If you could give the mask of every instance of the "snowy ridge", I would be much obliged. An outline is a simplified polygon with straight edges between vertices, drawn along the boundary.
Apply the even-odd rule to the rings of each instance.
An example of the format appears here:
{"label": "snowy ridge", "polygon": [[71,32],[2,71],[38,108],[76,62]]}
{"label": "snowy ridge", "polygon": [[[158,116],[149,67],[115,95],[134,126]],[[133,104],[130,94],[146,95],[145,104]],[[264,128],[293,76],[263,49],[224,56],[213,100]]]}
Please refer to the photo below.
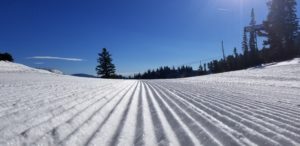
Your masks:
{"label": "snowy ridge", "polygon": [[274,67],[288,65],[295,65],[300,64],[300,58],[295,58],[295,59],[287,61],[276,63],[272,64],[271,66],[270,64],[270,67]]}
{"label": "snowy ridge", "polygon": [[0,61],[0,73],[10,73],[15,72],[19,73],[23,72],[23,73],[25,72],[30,73],[28,72],[35,73],[50,73],[50,72],[45,70],[32,68],[21,64],[10,62],[4,61]]}
{"label": "snowy ridge", "polygon": [[87,146],[113,146],[117,145],[128,146],[151,146],[155,145],[164,146],[175,146],[179,145],[186,146],[246,146],[250,145],[277,146],[300,146],[300,84],[299,80],[300,64],[292,64],[260,69],[246,70],[206,76],[182,79],[162,80],[146,80],[142,81],[130,80],[109,80],[63,76],[46,75],[39,73],[23,73],[21,77],[19,73],[0,72],[0,145],[9,145],[13,146],[24,145],[32,146],[36,145]]}

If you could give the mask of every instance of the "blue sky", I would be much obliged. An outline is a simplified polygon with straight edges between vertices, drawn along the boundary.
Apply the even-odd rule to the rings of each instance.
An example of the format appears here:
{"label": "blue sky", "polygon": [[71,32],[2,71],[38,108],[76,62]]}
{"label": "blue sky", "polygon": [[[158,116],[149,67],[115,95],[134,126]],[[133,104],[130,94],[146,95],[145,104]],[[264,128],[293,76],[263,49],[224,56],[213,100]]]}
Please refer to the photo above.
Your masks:
{"label": "blue sky", "polygon": [[199,65],[194,63],[203,60],[213,58],[219,58],[221,55],[220,46],[223,39],[225,44],[226,54],[231,53],[234,47],[241,48],[241,43],[243,26],[247,25],[250,20],[250,14],[251,8],[255,9],[258,23],[265,19],[267,12],[266,0],[25,0],[0,0],[0,52],[11,52],[17,62],[36,67],[40,67],[55,68],[63,71],[68,74],[75,73],[82,73],[95,74],[95,70],[97,54],[104,47],[108,48],[113,56],[113,61],[117,67],[117,72],[123,74],[127,74],[144,71],[150,68],[155,68],[164,65],[175,66],[184,64]]}

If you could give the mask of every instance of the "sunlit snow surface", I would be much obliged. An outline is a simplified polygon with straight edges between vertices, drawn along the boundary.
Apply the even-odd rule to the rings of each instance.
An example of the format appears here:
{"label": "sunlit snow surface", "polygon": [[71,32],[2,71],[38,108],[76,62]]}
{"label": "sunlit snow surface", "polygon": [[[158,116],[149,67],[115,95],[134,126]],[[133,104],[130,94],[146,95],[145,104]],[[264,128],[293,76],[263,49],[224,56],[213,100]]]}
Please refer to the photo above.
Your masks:
{"label": "sunlit snow surface", "polygon": [[205,76],[181,79],[144,81],[128,80],[111,80],[83,78],[60,75],[41,70],[33,69],[19,64],[4,62],[0,62],[0,145],[23,146],[45,145],[88,146],[112,146],[116,145],[123,146],[154,146],[158,145],[165,146],[174,146],[178,145],[189,146],[196,145],[213,146],[218,145],[229,146],[250,145],[275,146],[279,145],[286,146],[300,146],[300,69],[299,58],[290,61],[266,65],[246,70]]}

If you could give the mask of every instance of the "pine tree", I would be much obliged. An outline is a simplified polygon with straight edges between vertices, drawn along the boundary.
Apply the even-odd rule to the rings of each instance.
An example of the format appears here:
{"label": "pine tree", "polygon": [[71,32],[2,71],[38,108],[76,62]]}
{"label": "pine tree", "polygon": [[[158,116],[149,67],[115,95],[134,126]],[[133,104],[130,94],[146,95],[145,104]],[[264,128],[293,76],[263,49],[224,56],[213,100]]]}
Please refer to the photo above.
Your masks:
{"label": "pine tree", "polygon": [[204,73],[207,74],[207,64],[205,63],[203,67],[204,69]]}
{"label": "pine tree", "polygon": [[236,46],[233,51],[234,57],[234,66],[233,70],[235,70],[239,69],[239,55],[237,51],[237,50]]}
{"label": "pine tree", "polygon": [[235,59],[236,58],[237,59],[239,55],[238,54],[236,46],[233,51]]}
{"label": "pine tree", "polygon": [[99,55],[98,61],[99,65],[96,67],[97,75],[101,77],[102,78],[113,78],[115,75],[115,66],[112,62],[112,59],[110,54],[107,50],[106,48],[103,48],[101,53],[97,54]]}
{"label": "pine tree", "polygon": [[297,4],[296,0],[287,0],[287,10],[288,8],[286,19],[288,26],[286,32],[285,38],[286,36],[286,46],[289,51],[288,56],[291,57],[295,57],[296,52],[297,54],[298,49],[296,45],[299,27],[299,23],[297,15],[297,11],[296,8]]}
{"label": "pine tree", "polygon": [[268,39],[265,43],[266,45],[270,45],[270,51],[269,49],[270,57],[271,55],[273,61],[278,61],[288,59],[295,57],[296,51],[296,49],[295,42],[299,26],[298,27],[298,23],[296,11],[296,6],[297,4],[295,0],[273,0],[268,3],[268,4],[270,12],[269,13],[267,19],[264,23],[267,34]]}
{"label": "pine tree", "polygon": [[1,61],[6,61],[13,62],[14,60],[11,54],[7,53],[2,53],[4,54],[0,53],[0,61],[3,60]]}
{"label": "pine tree", "polygon": [[205,74],[204,69],[201,63],[201,61],[198,69],[199,75],[204,75]]}

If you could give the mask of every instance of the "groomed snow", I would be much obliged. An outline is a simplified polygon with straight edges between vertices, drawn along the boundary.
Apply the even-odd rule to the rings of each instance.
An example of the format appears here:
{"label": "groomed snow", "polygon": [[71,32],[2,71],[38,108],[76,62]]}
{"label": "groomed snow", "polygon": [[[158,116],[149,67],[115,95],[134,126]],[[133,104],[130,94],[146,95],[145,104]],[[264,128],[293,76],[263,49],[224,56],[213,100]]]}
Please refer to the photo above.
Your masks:
{"label": "groomed snow", "polygon": [[165,146],[175,146],[179,145],[186,146],[200,145],[207,146],[240,146],[249,145],[254,146],[258,145],[265,146],[300,146],[300,69],[299,58],[292,61],[277,63],[277,65],[213,75],[181,79],[161,80],[145,80],[141,81],[131,80],[111,80],[75,77],[55,74],[14,63],[0,62],[0,146],[11,146],[58,145],[67,146],[113,146],[117,145],[124,146],[152,146],[156,145]]}

